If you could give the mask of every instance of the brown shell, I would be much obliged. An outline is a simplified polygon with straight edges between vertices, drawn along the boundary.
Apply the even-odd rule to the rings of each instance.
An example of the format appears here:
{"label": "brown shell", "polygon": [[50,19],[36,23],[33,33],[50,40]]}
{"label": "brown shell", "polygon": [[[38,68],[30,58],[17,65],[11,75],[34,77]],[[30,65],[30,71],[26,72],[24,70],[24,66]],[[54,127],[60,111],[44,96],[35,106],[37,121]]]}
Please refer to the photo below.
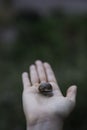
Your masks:
{"label": "brown shell", "polygon": [[43,94],[44,95],[52,95],[52,88],[51,84],[47,83],[41,83],[39,87],[39,92]]}

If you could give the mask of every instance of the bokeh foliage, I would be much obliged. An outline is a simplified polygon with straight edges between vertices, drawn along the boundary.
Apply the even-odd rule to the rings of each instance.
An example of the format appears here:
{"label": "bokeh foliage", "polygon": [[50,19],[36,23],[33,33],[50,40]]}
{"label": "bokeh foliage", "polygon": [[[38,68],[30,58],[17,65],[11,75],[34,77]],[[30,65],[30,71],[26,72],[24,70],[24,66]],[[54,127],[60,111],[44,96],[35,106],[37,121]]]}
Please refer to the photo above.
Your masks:
{"label": "bokeh foliage", "polygon": [[36,12],[24,13],[23,12],[14,16],[8,24],[1,22],[1,26],[7,26],[11,24],[12,25],[17,29],[18,33],[16,40],[11,43],[1,43],[0,46],[0,80],[1,78],[0,85],[0,129],[5,130],[21,130],[25,129],[25,119],[22,108],[22,102],[21,98],[22,94],[22,90],[21,73],[24,71],[28,71],[29,65],[33,63],[37,59],[41,59],[42,61],[46,61],[50,63],[52,66],[57,78],[58,82],[63,93],[65,95],[66,90],[70,85],[75,84],[78,86],[78,90],[77,103],[75,110],[72,113],[67,119],[64,126],[64,130],[86,130],[87,128],[87,110],[86,112],[87,106],[86,100],[87,88],[86,78],[87,76],[87,59],[86,61],[87,55],[87,16],[85,15],[67,15],[63,13],[58,12],[54,13],[50,16],[46,17],[42,17],[35,13]]}

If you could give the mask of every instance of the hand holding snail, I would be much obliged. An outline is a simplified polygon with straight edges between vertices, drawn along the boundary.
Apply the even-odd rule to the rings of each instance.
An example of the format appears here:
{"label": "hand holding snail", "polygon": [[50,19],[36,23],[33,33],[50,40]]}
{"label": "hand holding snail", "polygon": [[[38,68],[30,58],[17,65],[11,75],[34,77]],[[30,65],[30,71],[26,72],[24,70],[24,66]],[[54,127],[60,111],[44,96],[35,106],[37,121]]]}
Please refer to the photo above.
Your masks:
{"label": "hand holding snail", "polygon": [[[30,66],[30,73],[29,71],[30,78],[28,77],[28,73],[26,72],[24,72],[22,76],[23,86],[24,90],[23,91],[23,107],[27,123],[27,130],[29,129],[34,130],[35,127],[35,130],[48,130],[48,128],[51,130],[61,130],[62,128],[62,124],[63,120],[73,109],[75,105],[76,97],[76,86],[74,85],[68,88],[66,95],[67,96],[63,96],[56,79],[53,71],[51,67],[48,63],[43,63],[39,60],[35,62],[35,64]],[[43,125],[43,122],[46,122],[46,125]],[[37,124],[41,124],[41,126],[37,126]],[[34,128],[31,128],[31,126],[34,126]],[[50,122],[50,126],[49,124]]]}

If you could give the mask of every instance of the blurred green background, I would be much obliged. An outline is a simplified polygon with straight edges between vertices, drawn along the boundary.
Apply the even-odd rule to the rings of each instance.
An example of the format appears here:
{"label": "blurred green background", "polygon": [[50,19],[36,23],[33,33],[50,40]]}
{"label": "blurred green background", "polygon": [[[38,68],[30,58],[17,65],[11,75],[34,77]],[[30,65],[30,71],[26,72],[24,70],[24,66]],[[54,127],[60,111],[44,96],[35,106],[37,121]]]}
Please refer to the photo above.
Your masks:
{"label": "blurred green background", "polygon": [[25,11],[17,13],[7,10],[0,10],[0,130],[22,130],[26,129],[25,119],[24,114],[22,108],[22,98],[21,100],[22,92],[22,86],[21,75],[23,71],[28,71],[29,65],[33,63],[38,59],[49,62],[52,66],[60,86],[62,92],[65,96],[66,89],[71,85],[75,83],[78,87],[77,103],[74,110],[65,122],[64,130],[87,130],[87,103],[86,99],[87,93],[87,14],[78,15],[80,14],[65,14],[62,10],[58,10],[51,12],[51,15],[47,16],[42,16],[35,12],[31,10],[28,12]]}

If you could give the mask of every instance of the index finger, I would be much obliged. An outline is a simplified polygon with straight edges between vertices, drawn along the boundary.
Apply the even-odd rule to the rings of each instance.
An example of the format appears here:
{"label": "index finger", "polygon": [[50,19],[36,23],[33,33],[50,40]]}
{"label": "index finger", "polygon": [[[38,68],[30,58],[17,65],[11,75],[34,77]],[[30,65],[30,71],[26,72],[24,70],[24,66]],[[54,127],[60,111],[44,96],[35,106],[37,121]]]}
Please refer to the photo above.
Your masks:
{"label": "index finger", "polygon": [[48,63],[44,63],[44,66],[46,73],[48,81],[49,82],[53,82],[57,83],[57,81],[53,71],[51,67]]}
{"label": "index finger", "polygon": [[61,91],[58,85],[57,82],[56,78],[53,71],[51,67],[48,63],[44,63],[44,66],[46,73],[48,81],[48,82],[55,83],[57,84],[56,87],[58,89],[58,93],[62,94],[61,93]]}

